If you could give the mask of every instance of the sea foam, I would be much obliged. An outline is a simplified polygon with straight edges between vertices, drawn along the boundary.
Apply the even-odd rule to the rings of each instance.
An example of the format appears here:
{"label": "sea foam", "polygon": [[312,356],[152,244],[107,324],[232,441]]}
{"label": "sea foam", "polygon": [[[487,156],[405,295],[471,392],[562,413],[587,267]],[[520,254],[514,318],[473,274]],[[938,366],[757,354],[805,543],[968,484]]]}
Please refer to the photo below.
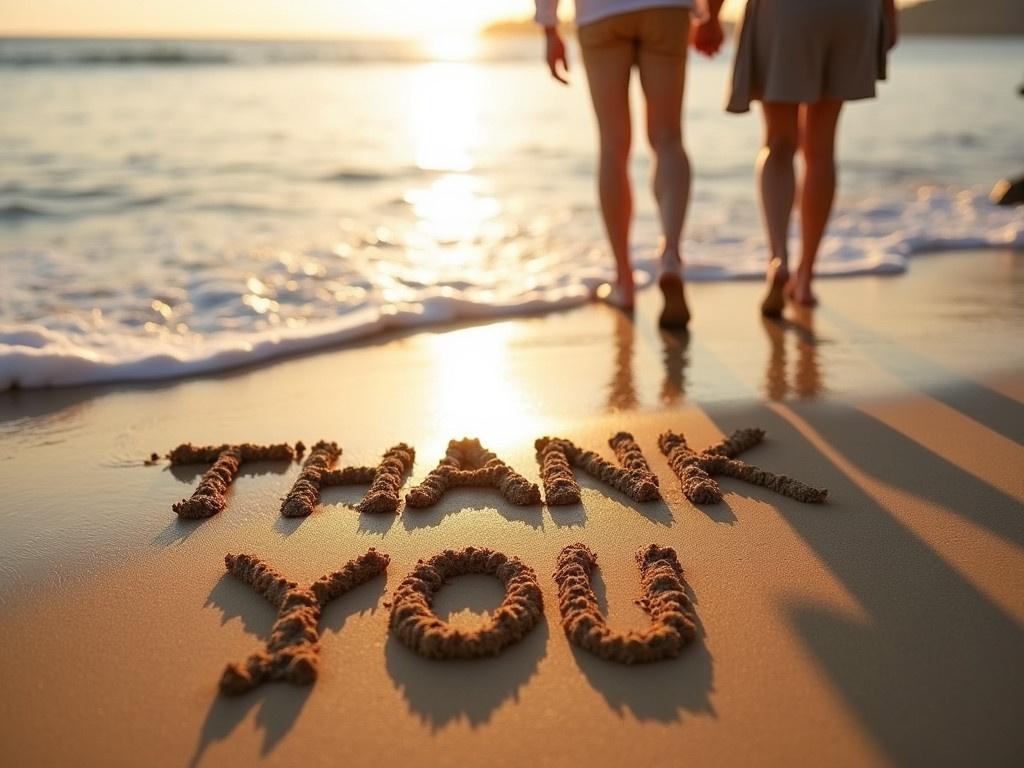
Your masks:
{"label": "sea foam", "polygon": [[[597,235],[577,248],[545,250],[541,244],[505,243],[503,258],[480,254],[462,264],[434,265],[397,242],[384,249],[316,251],[181,263],[156,274],[160,290],[144,285],[106,286],[91,284],[80,271],[81,258],[56,250],[0,253],[14,284],[15,305],[25,308],[58,291],[61,299],[35,320],[0,323],[0,389],[58,386],[105,382],[155,380],[207,373],[349,342],[383,332],[443,324],[458,320],[495,318],[562,309],[587,302],[598,284],[611,277],[610,260]],[[950,249],[1024,248],[1024,210],[998,209],[981,192],[926,186],[910,201],[867,199],[837,211],[821,251],[817,273],[823,277],[901,273],[914,255]],[[691,281],[754,279],[764,275],[764,247],[760,231],[753,229],[686,245],[687,278]],[[655,271],[652,243],[639,248],[635,261],[639,286],[650,284]]]}

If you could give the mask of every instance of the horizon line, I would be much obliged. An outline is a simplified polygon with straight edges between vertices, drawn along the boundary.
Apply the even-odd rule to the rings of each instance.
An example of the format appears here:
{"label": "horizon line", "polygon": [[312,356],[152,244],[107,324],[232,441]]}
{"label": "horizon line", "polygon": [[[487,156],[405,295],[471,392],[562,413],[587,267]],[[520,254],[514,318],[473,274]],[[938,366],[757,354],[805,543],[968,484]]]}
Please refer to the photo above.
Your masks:
{"label": "horizon line", "polygon": [[127,41],[138,40],[188,42],[351,42],[417,42],[428,38],[413,36],[393,35],[369,36],[355,35],[345,36],[343,32],[338,35],[317,35],[269,33],[217,33],[189,32],[185,33],[163,32],[121,32],[117,31],[106,33],[76,32],[14,32],[0,31],[0,41],[9,40],[89,40],[106,41],[123,40]]}
{"label": "horizon line", "polygon": [[[126,32],[94,33],[64,32],[12,32],[0,31],[0,41],[36,40],[41,41],[141,41],[164,42],[287,43],[419,43],[430,40],[432,36],[398,35],[363,36],[358,34],[347,36],[343,33],[327,36],[319,35],[267,33],[218,33]],[[1016,32],[967,33],[957,32],[908,32],[901,32],[901,37],[974,38],[1024,38],[1024,33]],[[498,38],[514,36],[506,33],[488,34],[484,27],[473,35],[482,38]]]}

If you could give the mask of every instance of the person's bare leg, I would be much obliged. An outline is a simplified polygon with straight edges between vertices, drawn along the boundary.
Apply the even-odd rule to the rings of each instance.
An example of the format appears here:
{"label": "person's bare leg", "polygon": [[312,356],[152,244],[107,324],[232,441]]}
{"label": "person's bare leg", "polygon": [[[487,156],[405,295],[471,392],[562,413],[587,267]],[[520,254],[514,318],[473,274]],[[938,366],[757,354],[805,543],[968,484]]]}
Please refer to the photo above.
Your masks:
{"label": "person's bare leg", "polygon": [[663,327],[685,328],[690,318],[683,290],[681,240],[689,199],[691,182],[690,164],[682,142],[682,107],[685,78],[686,56],[678,57],[640,51],[639,70],[646,101],[647,133],[654,155],[653,190],[658,206],[663,236],[662,255],[662,272],[659,282],[665,301],[659,324]]}
{"label": "person's bare leg", "polygon": [[790,281],[789,292],[794,302],[806,306],[814,306],[817,302],[811,287],[815,259],[830,216],[836,187],[835,138],[842,102],[830,100],[804,106],[801,110],[801,149],[804,159],[804,171],[799,198],[802,245],[801,260],[796,273]]}
{"label": "person's bare leg", "polygon": [[618,287],[624,306],[632,308],[635,291],[629,249],[629,232],[632,213],[632,196],[628,172],[631,131],[629,104],[629,80],[634,58],[633,47],[626,45],[613,45],[602,47],[584,47],[583,56],[591,96],[597,119],[600,143],[598,182],[599,198],[606,230],[616,263]]}
{"label": "person's bare leg", "polygon": [[763,106],[765,129],[764,145],[758,157],[756,171],[762,212],[768,237],[771,256],[767,277],[768,290],[760,308],[765,316],[780,316],[785,304],[784,290],[788,277],[788,230],[795,197],[794,157],[799,143],[798,104],[765,102]]}

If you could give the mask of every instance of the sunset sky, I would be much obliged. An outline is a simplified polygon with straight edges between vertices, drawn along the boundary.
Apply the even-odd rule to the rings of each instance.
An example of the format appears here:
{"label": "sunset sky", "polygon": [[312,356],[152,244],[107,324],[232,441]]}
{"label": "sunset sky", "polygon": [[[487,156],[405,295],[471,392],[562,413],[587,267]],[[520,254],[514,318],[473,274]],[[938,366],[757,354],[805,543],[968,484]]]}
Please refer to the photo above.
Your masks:
{"label": "sunset sky", "polygon": [[[475,32],[495,20],[527,17],[533,14],[533,0],[329,0],[145,0],[141,2],[109,0],[0,0],[0,34],[63,35],[179,35],[263,37],[390,37],[419,38],[448,33],[462,35]],[[571,18],[572,0],[562,0],[562,14]]]}
{"label": "sunset sky", "polygon": [[[132,2],[119,0],[0,0],[0,35],[168,36],[370,38],[422,38],[448,34],[464,36],[475,33],[492,21],[532,16],[534,0],[287,0],[148,0]],[[732,15],[742,6],[743,0],[727,0],[725,14]],[[571,18],[572,0],[562,0],[562,16]]]}

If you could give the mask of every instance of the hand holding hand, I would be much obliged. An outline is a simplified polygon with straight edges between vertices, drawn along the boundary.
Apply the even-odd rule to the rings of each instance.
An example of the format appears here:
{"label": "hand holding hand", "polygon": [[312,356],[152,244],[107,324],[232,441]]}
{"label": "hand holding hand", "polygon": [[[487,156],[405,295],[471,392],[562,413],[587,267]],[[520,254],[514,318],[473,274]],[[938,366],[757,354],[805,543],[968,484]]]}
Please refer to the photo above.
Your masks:
{"label": "hand holding hand", "polygon": [[717,16],[713,16],[704,21],[694,23],[691,28],[691,42],[696,50],[709,57],[713,56],[719,52],[724,41],[724,32]]}
{"label": "hand holding hand", "polygon": [[552,77],[564,84],[568,84],[567,76],[569,68],[564,42],[555,27],[546,28],[546,60]]}

